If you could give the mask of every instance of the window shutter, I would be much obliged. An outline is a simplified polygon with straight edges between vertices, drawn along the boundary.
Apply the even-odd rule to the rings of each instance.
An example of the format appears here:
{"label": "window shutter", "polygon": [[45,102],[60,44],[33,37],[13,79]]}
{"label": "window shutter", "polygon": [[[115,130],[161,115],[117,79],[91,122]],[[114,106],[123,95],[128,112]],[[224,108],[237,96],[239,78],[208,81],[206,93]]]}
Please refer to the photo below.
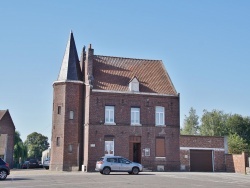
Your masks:
{"label": "window shutter", "polygon": [[156,138],[156,157],[165,157],[165,139],[163,138]]}

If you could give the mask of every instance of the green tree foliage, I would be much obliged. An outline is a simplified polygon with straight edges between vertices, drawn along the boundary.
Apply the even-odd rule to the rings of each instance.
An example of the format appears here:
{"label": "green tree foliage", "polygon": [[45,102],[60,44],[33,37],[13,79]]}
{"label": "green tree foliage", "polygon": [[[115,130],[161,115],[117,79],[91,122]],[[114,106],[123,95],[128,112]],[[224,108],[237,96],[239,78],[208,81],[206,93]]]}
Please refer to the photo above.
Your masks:
{"label": "green tree foliage", "polygon": [[43,151],[47,149],[48,149],[49,145],[48,141],[48,137],[45,136],[39,133],[35,132],[32,133],[27,136],[26,142],[25,140],[25,145],[27,145],[28,151],[28,157],[31,158],[41,158],[42,154]]}
{"label": "green tree foliage", "polygon": [[244,151],[248,151],[249,147],[247,143],[243,138],[236,134],[231,134],[228,138],[228,143],[229,153],[237,154],[241,154]]}
{"label": "green tree foliage", "polygon": [[186,116],[185,114],[184,125],[182,130],[181,128],[181,134],[184,135],[195,135],[199,134],[199,124],[198,119],[199,121],[199,117],[200,116],[196,115],[196,111],[195,109],[191,107],[191,108],[189,112],[189,116]]}
{"label": "green tree foliage", "polygon": [[242,117],[241,115],[235,114],[234,115],[230,115],[227,121],[228,133],[231,134],[236,134],[238,135],[245,140],[250,146],[250,118],[248,117]]}
{"label": "green tree foliage", "polygon": [[200,131],[201,135],[210,136],[228,136],[228,141],[229,153],[240,153],[243,151],[250,151],[250,117],[242,117],[241,115],[235,114],[224,114],[223,111],[213,110],[210,112],[204,109],[201,121]]}
{"label": "green tree foliage", "polygon": [[213,112],[209,112],[206,110],[204,110],[203,113],[201,120],[201,122],[200,131],[201,135],[212,136],[224,136],[228,134],[228,130],[226,126],[226,122],[228,118],[228,114],[224,114],[223,111],[213,110],[211,111]]}
{"label": "green tree foliage", "polygon": [[24,144],[21,138],[20,137],[20,133],[17,131],[15,131],[14,146],[14,156],[13,156],[15,164],[19,164],[17,163],[24,161],[27,157],[27,148]]}

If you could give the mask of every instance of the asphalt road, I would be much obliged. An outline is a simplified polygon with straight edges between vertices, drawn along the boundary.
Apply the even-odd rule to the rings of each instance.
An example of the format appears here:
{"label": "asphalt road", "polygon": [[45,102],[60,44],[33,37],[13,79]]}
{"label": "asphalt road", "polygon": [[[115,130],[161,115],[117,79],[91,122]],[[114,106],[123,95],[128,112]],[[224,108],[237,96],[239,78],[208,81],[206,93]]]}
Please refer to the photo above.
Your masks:
{"label": "asphalt road", "polygon": [[138,175],[130,175],[126,173],[112,173],[109,175],[102,175],[98,173],[70,172],[55,172],[47,170],[41,169],[24,169],[22,170],[12,170],[10,175],[4,181],[0,181],[0,188],[30,188],[34,187],[41,188],[43,187],[48,188],[52,187],[55,188],[67,187],[65,188],[84,188],[107,187],[116,188],[135,187],[148,188],[146,187],[155,188],[163,188],[167,187],[172,188],[194,188],[198,187],[205,188],[221,188],[250,187],[250,175],[246,175],[231,173],[202,173],[180,172],[143,172]]}

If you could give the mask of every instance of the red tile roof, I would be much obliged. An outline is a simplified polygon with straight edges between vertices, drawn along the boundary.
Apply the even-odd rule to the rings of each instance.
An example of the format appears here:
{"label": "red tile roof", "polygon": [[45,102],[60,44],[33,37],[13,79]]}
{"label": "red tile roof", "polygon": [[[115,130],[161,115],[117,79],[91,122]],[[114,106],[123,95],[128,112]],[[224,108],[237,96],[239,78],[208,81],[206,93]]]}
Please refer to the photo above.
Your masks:
{"label": "red tile roof", "polygon": [[139,89],[140,87],[140,92],[147,92],[152,93],[174,95],[178,95],[167,72],[164,67],[162,60],[153,60],[139,59],[116,57],[95,55],[93,65],[93,74],[94,78],[93,85],[93,89],[107,90],[120,91],[129,91],[129,83],[133,77],[137,78],[140,84]]}

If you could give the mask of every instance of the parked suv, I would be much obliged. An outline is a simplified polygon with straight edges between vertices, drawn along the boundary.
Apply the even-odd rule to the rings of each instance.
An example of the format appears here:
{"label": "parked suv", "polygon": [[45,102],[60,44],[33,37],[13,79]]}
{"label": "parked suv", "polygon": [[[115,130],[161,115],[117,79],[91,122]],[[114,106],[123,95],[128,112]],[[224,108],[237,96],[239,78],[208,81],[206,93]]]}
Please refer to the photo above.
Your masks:
{"label": "parked suv", "polygon": [[10,173],[10,171],[9,164],[4,161],[0,158],[0,180],[2,180],[6,179],[6,178]]}
{"label": "parked suv", "polygon": [[141,164],[133,162],[127,159],[120,156],[105,156],[101,158],[96,162],[96,166],[95,170],[100,172],[102,174],[107,175],[111,173],[109,172],[127,172],[130,174],[137,174],[142,171],[143,167]]}

